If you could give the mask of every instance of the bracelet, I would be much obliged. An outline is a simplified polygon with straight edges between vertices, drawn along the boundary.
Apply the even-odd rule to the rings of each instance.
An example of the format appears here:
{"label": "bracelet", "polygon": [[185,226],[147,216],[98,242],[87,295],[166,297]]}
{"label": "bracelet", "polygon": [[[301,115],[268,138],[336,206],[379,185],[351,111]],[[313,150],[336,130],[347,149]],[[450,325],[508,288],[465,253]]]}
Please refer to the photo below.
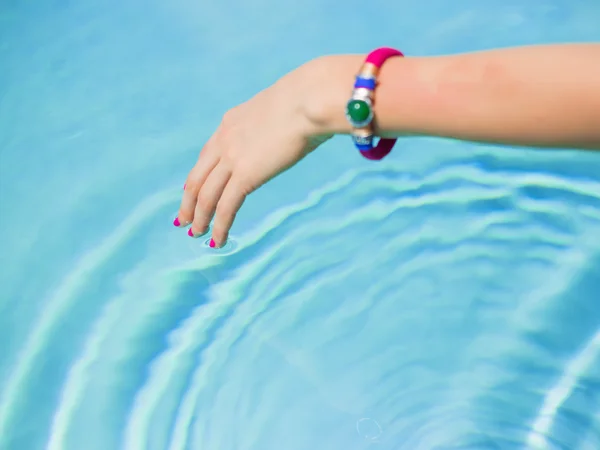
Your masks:
{"label": "bracelet", "polygon": [[371,160],[380,160],[390,153],[397,139],[381,138],[376,146],[374,146],[374,131],[373,124],[374,114],[373,110],[374,100],[374,92],[377,85],[377,75],[383,64],[388,58],[396,56],[404,57],[400,51],[390,48],[380,48],[371,52],[367,57],[356,78],[351,97],[346,106],[346,116],[353,129],[352,138],[355,145],[364,157]]}

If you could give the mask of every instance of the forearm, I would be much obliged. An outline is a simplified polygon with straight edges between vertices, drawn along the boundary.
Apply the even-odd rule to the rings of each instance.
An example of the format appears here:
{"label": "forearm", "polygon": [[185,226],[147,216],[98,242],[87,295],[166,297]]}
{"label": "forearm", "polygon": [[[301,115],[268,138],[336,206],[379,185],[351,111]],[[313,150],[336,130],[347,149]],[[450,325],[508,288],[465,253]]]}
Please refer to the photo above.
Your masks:
{"label": "forearm", "polygon": [[[532,146],[593,148],[600,149],[600,44],[523,47],[438,57],[392,58],[386,62],[380,74],[375,99],[376,126],[379,135],[416,135],[439,136],[474,141]],[[350,133],[344,113],[355,75],[364,59],[363,55],[327,56],[316,61],[313,68],[320,78],[321,91],[315,90],[319,97],[311,107],[311,112],[324,133]]]}

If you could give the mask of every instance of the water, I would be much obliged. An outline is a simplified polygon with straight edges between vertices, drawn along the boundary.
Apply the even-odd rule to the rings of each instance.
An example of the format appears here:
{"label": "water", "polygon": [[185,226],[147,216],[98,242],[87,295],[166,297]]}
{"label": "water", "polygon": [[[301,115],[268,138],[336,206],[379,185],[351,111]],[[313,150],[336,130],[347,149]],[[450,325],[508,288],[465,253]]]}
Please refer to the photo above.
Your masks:
{"label": "water", "polygon": [[394,155],[379,165],[361,160],[346,139],[337,139],[250,197],[234,225],[230,247],[216,252],[171,226],[185,176],[223,112],[306,60],[324,53],[367,51],[379,45],[397,46],[408,54],[435,54],[525,43],[599,39],[600,6],[592,1],[496,2],[371,2],[367,12],[360,2],[219,2],[112,0],[13,2],[0,3],[0,282],[0,450],[308,449],[479,450],[513,449],[588,450],[600,449],[600,193],[600,157],[584,152],[519,151],[430,139],[401,140]]}

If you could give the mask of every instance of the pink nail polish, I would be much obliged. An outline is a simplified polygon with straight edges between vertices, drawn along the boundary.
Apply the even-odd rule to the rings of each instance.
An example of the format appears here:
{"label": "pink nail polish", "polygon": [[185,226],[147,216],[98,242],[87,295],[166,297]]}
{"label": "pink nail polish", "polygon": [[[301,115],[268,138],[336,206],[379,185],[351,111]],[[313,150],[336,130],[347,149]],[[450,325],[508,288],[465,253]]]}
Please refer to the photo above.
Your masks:
{"label": "pink nail polish", "polygon": [[184,184],[183,189],[184,191],[186,188],[186,184]]}
{"label": "pink nail polish", "polygon": [[215,248],[216,245],[214,239],[211,238],[210,243],[209,241],[209,245],[211,248]]}
{"label": "pink nail polish", "polygon": [[180,228],[181,224],[177,216],[173,222],[173,225]]}
{"label": "pink nail polish", "polygon": [[193,232],[192,231],[191,227],[188,231],[188,236],[193,237],[195,237]]}

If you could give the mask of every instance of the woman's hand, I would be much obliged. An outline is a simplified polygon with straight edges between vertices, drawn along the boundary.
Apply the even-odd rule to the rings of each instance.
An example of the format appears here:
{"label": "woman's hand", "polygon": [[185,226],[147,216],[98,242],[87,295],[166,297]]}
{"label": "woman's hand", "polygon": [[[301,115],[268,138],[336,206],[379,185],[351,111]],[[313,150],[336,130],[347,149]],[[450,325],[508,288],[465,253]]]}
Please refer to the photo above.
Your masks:
{"label": "woman's hand", "polygon": [[206,233],[213,216],[214,222],[210,247],[219,247],[225,244],[234,219],[246,196],[274,177],[292,166],[331,136],[321,132],[309,117],[307,103],[311,89],[311,69],[303,66],[280,80],[248,101],[234,108],[225,114],[219,127],[203,148],[197,161],[187,178],[184,192],[178,215],[174,222],[175,226],[183,227],[192,224],[188,234],[194,238]]}
{"label": "woman's hand", "polygon": [[[378,79],[376,134],[387,137],[425,135],[499,144],[561,148],[586,148],[600,150],[600,44],[565,44],[513,48],[437,57],[389,59]],[[364,55],[338,55],[313,60],[282,78],[274,85],[226,114],[221,125],[205,146],[197,163],[189,175],[176,226],[192,225],[191,234],[197,236],[205,232],[211,219],[215,215],[212,246],[223,246],[235,216],[247,195],[261,185],[297,162],[333,134],[350,132],[344,110],[355,75],[364,60]]]}

